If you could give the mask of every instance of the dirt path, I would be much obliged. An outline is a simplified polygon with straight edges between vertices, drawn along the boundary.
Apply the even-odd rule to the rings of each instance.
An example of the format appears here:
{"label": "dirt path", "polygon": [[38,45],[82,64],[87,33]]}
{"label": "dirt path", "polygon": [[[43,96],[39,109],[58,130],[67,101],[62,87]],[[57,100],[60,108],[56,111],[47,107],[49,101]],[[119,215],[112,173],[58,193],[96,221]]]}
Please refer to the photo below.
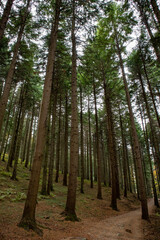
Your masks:
{"label": "dirt path", "polygon": [[[92,226],[85,226],[88,228],[83,230],[92,238],[90,239],[97,240],[127,240],[131,239],[136,240],[142,240],[143,238],[143,223],[145,221],[141,219],[141,209],[137,209],[139,210],[132,211],[128,213],[114,217],[111,217],[105,220],[101,221],[97,224],[92,224]],[[148,202],[149,212],[151,212],[153,208],[154,204],[152,199],[151,198]]]}

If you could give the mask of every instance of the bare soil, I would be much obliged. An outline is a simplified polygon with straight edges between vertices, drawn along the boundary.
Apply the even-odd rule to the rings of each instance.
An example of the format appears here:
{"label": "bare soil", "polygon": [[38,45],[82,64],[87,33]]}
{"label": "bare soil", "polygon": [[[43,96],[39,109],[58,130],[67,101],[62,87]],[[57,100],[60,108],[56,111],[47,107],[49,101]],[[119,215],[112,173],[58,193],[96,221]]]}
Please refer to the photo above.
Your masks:
{"label": "bare soil", "polygon": [[19,181],[14,181],[10,180],[9,175],[4,172],[5,163],[0,166],[0,240],[70,240],[79,240],[113,240],[127,240],[134,239],[141,240],[139,239],[150,240],[160,240],[160,213],[155,213],[155,209],[153,205],[153,200],[148,201],[151,216],[150,219],[151,222],[147,222],[141,219],[140,203],[139,202],[134,194],[129,194],[127,199],[122,197],[118,202],[118,211],[113,211],[110,207],[111,188],[103,187],[103,200],[96,199],[97,187],[94,183],[94,189],[90,189],[88,181],[85,181],[85,194],[81,194],[78,185],[77,194],[77,215],[81,220],[78,222],[65,221],[64,217],[61,214],[65,206],[67,192],[67,188],[62,186],[62,178],[60,182],[54,186],[54,191],[50,197],[40,195],[39,193],[36,214],[37,225],[43,230],[43,236],[41,237],[31,230],[27,231],[17,226],[21,218],[23,210],[25,198],[29,177],[28,178],[29,171],[22,166],[20,166],[19,173]]}

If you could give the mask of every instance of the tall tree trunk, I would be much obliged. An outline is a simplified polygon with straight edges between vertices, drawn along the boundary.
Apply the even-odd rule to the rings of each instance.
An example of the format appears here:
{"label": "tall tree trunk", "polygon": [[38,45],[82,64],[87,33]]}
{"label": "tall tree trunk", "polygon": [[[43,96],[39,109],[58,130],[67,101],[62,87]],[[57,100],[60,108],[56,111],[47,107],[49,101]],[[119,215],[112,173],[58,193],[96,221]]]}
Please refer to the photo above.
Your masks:
{"label": "tall tree trunk", "polygon": [[155,129],[153,123],[152,116],[151,118],[150,108],[148,103],[146,94],[142,78],[140,70],[139,69],[138,75],[142,90],[144,100],[146,108],[147,113],[149,120],[151,131],[151,138],[155,152],[155,162],[158,172],[159,177],[160,175],[160,161],[159,148],[155,137],[156,135]]}
{"label": "tall tree trunk", "polygon": [[78,134],[78,120],[77,99],[77,71],[76,57],[77,59],[76,52],[76,46],[75,25],[75,19],[76,21],[75,10],[76,12],[75,0],[72,0],[72,29],[71,33],[72,43],[72,78],[71,107],[71,129],[70,150],[70,163],[69,182],[68,189],[66,206],[65,208],[65,212],[68,218],[72,220],[77,220],[76,211],[75,213],[76,197],[77,179],[78,161],[78,154],[79,150],[78,143],[79,145]]}
{"label": "tall tree trunk", "polygon": [[61,97],[60,95],[59,113],[58,125],[58,129],[57,144],[57,152],[56,156],[57,154],[56,159],[56,173],[55,182],[58,183],[59,176],[60,160],[60,151],[61,135]]}
{"label": "tall tree trunk", "polygon": [[56,120],[56,114],[57,98],[57,91],[56,86],[54,86],[55,88],[54,92],[52,88],[52,94],[51,96],[53,100],[53,108],[52,119],[51,136],[51,148],[50,152],[49,167],[48,179],[47,190],[47,194],[50,195],[50,191],[53,191],[53,170],[54,166],[55,152],[55,140],[56,130],[55,132],[56,126],[55,128]]}
{"label": "tall tree trunk", "polygon": [[48,162],[49,150],[50,134],[50,117],[51,111],[48,116],[47,124],[46,129],[46,140],[45,153],[43,161],[43,169],[42,184],[41,194],[43,195],[47,195],[47,172]]}
{"label": "tall tree trunk", "polygon": [[91,129],[91,122],[90,109],[90,105],[89,96],[88,99],[88,118],[89,132],[89,151],[90,165],[90,187],[93,188],[93,173],[92,158],[92,144]]}
{"label": "tall tree trunk", "polygon": [[160,28],[160,11],[158,7],[158,5],[156,1],[157,0],[150,0],[154,13],[158,21],[159,25]]}
{"label": "tall tree trunk", "polygon": [[160,52],[158,48],[157,43],[155,41],[152,31],[147,18],[143,5],[144,4],[139,1],[141,0],[135,0],[136,4],[137,3],[140,13],[140,17],[141,15],[142,20],[145,25],[151,40],[152,45],[154,49],[157,59],[157,60],[160,64]]}
{"label": "tall tree trunk", "polygon": [[10,150],[7,164],[6,169],[8,171],[9,171],[9,167],[12,167],[12,161],[13,163],[16,148],[16,144],[18,135],[18,131],[20,122],[20,118],[22,109],[21,110],[22,106],[22,88],[20,93],[18,107],[16,114],[15,115],[14,123],[14,127],[12,132],[12,136]]}
{"label": "tall tree trunk", "polygon": [[114,27],[115,40],[116,42],[117,52],[119,59],[124,84],[127,102],[128,106],[132,132],[133,144],[134,151],[136,162],[137,171],[138,175],[139,186],[141,202],[142,212],[142,219],[148,219],[149,217],[148,213],[147,198],[145,189],[145,185],[143,175],[142,163],[140,147],[138,137],[134,120],[134,117],[132,109],[131,103],[128,86],[124,68],[123,62],[121,54],[117,32],[115,26]]}
{"label": "tall tree trunk", "polygon": [[45,143],[45,132],[46,128],[45,128],[50,100],[50,98],[52,83],[53,68],[55,60],[55,54],[57,38],[60,10],[61,0],[57,0],[56,2],[55,9],[55,18],[54,23],[52,27],[50,42],[47,65],[46,74],[44,85],[43,96],[40,114],[37,134],[37,138],[34,157],[29,185],[28,191],[22,218],[19,224],[19,226],[23,227],[27,227],[37,231],[36,221],[35,218],[35,214],[37,198],[39,183],[43,154]]}
{"label": "tall tree trunk", "polygon": [[81,193],[84,193],[84,143],[83,138],[84,140],[83,133],[83,112],[82,97],[82,88],[80,85],[80,110],[81,108],[80,116],[81,132],[81,190],[80,188]]}
{"label": "tall tree trunk", "polygon": [[7,104],[10,91],[15,68],[17,60],[18,52],[20,45],[21,41],[25,26],[28,14],[29,14],[28,10],[31,0],[28,0],[24,15],[23,14],[21,25],[20,24],[20,29],[18,33],[17,41],[14,48],[13,56],[8,72],[7,77],[5,83],[4,90],[2,96],[0,100],[0,133],[1,131],[3,122],[5,111]]}
{"label": "tall tree trunk", "polygon": [[29,131],[29,118],[27,118],[25,128],[25,132],[24,136],[25,134],[24,141],[22,152],[22,157],[21,162],[23,163],[25,160],[26,155],[26,151],[27,147],[26,149],[27,143],[27,142]]}
{"label": "tall tree trunk", "polygon": [[127,197],[127,191],[128,187],[127,180],[127,165],[126,152],[125,145],[124,134],[124,130],[122,121],[122,117],[120,113],[120,118],[121,134],[122,138],[123,154],[123,168],[124,184],[124,197]]}
{"label": "tall tree trunk", "polygon": [[96,91],[94,79],[93,81],[93,85],[94,97],[95,113],[96,130],[96,148],[97,152],[96,150],[97,156],[97,175],[98,179],[97,177],[98,182],[96,183],[98,183],[97,186],[98,187],[97,192],[97,197],[98,199],[102,199],[102,195],[101,182],[101,163],[100,154],[99,139],[99,131],[98,120],[97,105]]}
{"label": "tall tree trunk", "polygon": [[20,115],[21,120],[20,118],[20,123],[17,134],[18,134],[15,148],[16,150],[15,149],[14,160],[14,166],[11,179],[13,180],[17,180],[17,172],[18,160],[20,148],[20,145],[22,133],[23,126],[25,114],[25,110],[23,105],[22,109],[22,113],[20,114],[21,116]]}
{"label": "tall tree trunk", "polygon": [[97,153],[96,144],[96,136],[97,135],[93,134],[93,149],[94,163],[94,181],[98,182],[97,181],[97,160],[96,151]]}
{"label": "tall tree trunk", "polygon": [[25,165],[26,169],[28,166],[30,154],[30,148],[31,142],[32,130],[33,122],[34,114],[34,110],[33,108],[32,115],[30,125],[29,131],[28,142],[27,147],[27,151]]}
{"label": "tall tree trunk", "polygon": [[155,181],[153,173],[152,163],[151,158],[149,145],[148,136],[147,128],[144,127],[144,121],[143,123],[142,112],[141,114],[141,118],[143,130],[143,132],[146,144],[147,151],[148,155],[148,159],[149,163],[151,176],[152,180],[152,185],[154,198],[154,202],[155,206],[159,207],[159,204],[157,192],[156,188]]}
{"label": "tall tree trunk", "polygon": [[0,21],[0,42],[2,38],[3,37],[7,22],[8,21],[11,10],[14,0],[8,0],[5,7],[2,17]]}
{"label": "tall tree trunk", "polygon": [[64,154],[64,170],[63,181],[63,185],[66,186],[67,186],[67,181],[68,165],[68,93],[66,93],[65,102],[65,133],[64,140],[65,138]]}
{"label": "tall tree trunk", "polygon": [[139,44],[140,54],[141,52],[141,57],[143,65],[144,71],[147,81],[148,86],[152,100],[154,108],[156,115],[156,117],[158,122],[159,128],[160,126],[160,120],[159,116],[155,102],[153,93],[149,78],[147,71],[147,70],[144,57],[143,54],[141,46]]}
{"label": "tall tree trunk", "polygon": [[13,109],[12,116],[14,116],[15,110],[15,106],[13,106],[14,104],[13,103],[14,93],[13,96],[9,105],[8,114],[7,112],[7,117],[4,130],[2,141],[0,149],[0,158],[1,160],[1,155],[3,151],[4,146],[6,138],[6,135],[9,123],[10,116],[12,107]]}
{"label": "tall tree trunk", "polygon": [[120,197],[119,189],[119,185],[118,188],[118,192],[117,189],[116,174],[118,174],[117,167],[116,150],[114,135],[113,119],[111,105],[110,101],[109,90],[107,92],[106,86],[105,77],[103,82],[104,86],[105,104],[107,116],[107,120],[108,138],[108,147],[109,157],[111,165],[112,175],[112,190],[111,205],[112,209],[117,210],[117,197]]}

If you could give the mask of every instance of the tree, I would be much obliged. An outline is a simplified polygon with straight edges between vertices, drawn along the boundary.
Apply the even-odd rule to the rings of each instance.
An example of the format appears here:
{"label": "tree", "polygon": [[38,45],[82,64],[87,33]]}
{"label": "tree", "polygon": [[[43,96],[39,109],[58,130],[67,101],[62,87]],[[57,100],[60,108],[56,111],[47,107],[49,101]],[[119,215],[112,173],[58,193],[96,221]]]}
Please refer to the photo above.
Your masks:
{"label": "tree", "polygon": [[77,220],[76,211],[75,213],[76,198],[77,178],[78,157],[78,148],[79,150],[78,143],[78,122],[77,101],[77,75],[76,46],[75,25],[76,17],[75,13],[76,9],[76,1],[72,0],[72,27],[71,31],[72,47],[72,77],[71,82],[72,80],[71,86],[72,90],[71,95],[71,129],[70,150],[70,165],[69,178],[68,189],[66,205],[65,210],[65,215],[66,213],[68,219],[75,220]]}
{"label": "tree", "polygon": [[0,21],[0,42],[2,38],[3,37],[7,22],[8,21],[11,10],[14,0],[8,0],[5,7],[2,17]]}
{"label": "tree", "polygon": [[22,218],[19,224],[19,226],[26,228],[32,229],[36,231],[39,231],[36,225],[35,214],[36,204],[38,191],[40,174],[43,156],[43,152],[45,143],[45,127],[48,111],[50,99],[51,90],[52,82],[53,67],[55,59],[55,54],[57,38],[57,34],[60,14],[61,0],[57,0],[55,6],[55,19],[53,24],[51,33],[50,42],[46,72],[44,88],[43,92],[43,96],[40,115],[39,119],[37,136],[37,140],[35,150],[34,158],[32,167],[31,176],[28,189],[27,198],[26,200]]}

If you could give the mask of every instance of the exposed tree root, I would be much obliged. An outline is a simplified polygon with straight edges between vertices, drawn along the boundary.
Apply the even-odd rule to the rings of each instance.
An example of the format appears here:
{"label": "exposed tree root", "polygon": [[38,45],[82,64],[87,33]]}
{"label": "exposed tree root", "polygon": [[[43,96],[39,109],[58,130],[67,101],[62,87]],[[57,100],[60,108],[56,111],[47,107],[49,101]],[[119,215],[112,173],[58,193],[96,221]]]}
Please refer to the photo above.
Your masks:
{"label": "exposed tree root", "polygon": [[39,227],[38,229],[37,225],[35,221],[28,220],[26,219],[22,219],[18,225],[18,226],[23,228],[28,231],[31,229],[32,230],[40,236],[43,236],[43,232]]}

